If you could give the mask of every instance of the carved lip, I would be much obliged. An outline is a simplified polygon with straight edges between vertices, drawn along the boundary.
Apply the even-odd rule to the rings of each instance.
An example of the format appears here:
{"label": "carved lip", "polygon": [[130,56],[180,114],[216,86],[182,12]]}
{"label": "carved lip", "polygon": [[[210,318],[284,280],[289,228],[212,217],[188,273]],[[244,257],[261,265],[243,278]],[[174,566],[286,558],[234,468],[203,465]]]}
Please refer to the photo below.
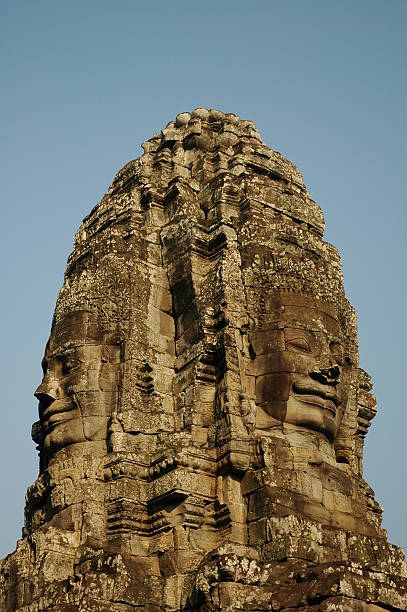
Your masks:
{"label": "carved lip", "polygon": [[50,405],[45,408],[41,416],[41,420],[44,426],[48,426],[54,424],[70,419],[72,416],[67,413],[70,413],[75,407],[71,399],[67,398],[62,399],[53,401]]}
{"label": "carved lip", "polygon": [[330,385],[324,385],[310,379],[306,381],[298,380],[294,381],[292,388],[300,401],[320,406],[329,410],[335,417],[336,413],[336,409],[340,402],[337,392],[334,386]]}

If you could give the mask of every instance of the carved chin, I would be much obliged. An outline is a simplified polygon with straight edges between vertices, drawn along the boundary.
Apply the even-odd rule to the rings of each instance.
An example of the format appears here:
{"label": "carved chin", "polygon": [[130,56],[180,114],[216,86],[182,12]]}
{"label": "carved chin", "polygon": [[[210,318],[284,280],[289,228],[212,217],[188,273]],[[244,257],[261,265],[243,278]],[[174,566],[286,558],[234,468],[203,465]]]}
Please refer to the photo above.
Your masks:
{"label": "carved chin", "polygon": [[335,404],[328,400],[323,400],[317,397],[309,396],[300,399],[290,396],[287,402],[287,409],[285,417],[285,422],[320,432],[326,435],[331,442],[335,440],[337,429],[336,415],[337,411]]}

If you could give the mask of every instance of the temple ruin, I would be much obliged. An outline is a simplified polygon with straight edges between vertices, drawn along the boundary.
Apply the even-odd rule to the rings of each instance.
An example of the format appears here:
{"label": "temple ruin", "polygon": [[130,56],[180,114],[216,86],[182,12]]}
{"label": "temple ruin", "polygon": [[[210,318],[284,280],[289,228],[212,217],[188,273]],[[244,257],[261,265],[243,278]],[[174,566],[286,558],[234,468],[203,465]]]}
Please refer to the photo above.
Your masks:
{"label": "temple ruin", "polygon": [[0,563],[0,610],[30,612],[75,610],[172,612],[179,611],[337,611],[374,612],[407,610],[407,570],[402,550],[389,543],[381,524],[381,508],[362,475],[364,438],[377,409],[369,375],[359,365],[356,315],[345,296],[338,250],[323,240],[324,220],[320,207],[312,200],[295,165],[265,145],[253,122],[214,110],[199,109],[183,113],[143,145],[144,155],[121,168],[107,193],[84,220],[77,233],[57,302],[43,363],[44,378],[35,393],[39,401],[39,417],[31,432],[39,452],[39,476],[27,492],[23,533],[15,551]]}

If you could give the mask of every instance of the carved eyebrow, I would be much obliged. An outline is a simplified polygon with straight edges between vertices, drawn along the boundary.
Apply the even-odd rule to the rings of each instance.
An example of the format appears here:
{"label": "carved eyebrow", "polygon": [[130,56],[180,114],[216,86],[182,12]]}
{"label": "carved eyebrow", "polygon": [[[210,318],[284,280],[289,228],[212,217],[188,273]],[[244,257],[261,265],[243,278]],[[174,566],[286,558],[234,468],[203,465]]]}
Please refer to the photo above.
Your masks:
{"label": "carved eyebrow", "polygon": [[303,324],[295,322],[291,323],[289,323],[282,326],[285,331],[289,330],[293,330],[293,332],[298,330],[307,332],[316,333],[325,333],[320,328],[316,328],[311,325],[307,324]]}
{"label": "carved eyebrow", "polygon": [[56,359],[60,357],[63,357],[68,356],[74,352],[74,348],[77,348],[75,347],[70,346],[72,347],[65,346],[67,347],[60,347],[51,353],[47,355],[47,359]]}
{"label": "carved eyebrow", "polygon": [[309,330],[304,328],[297,328],[289,327],[284,330],[284,337],[286,341],[289,341],[295,339],[304,339],[308,341],[309,341],[311,335]]}
{"label": "carved eyebrow", "polygon": [[72,353],[78,348],[86,346],[98,346],[96,343],[82,342],[73,343],[72,341],[64,344],[57,348],[52,352],[47,354],[47,358],[53,358],[71,353]]}

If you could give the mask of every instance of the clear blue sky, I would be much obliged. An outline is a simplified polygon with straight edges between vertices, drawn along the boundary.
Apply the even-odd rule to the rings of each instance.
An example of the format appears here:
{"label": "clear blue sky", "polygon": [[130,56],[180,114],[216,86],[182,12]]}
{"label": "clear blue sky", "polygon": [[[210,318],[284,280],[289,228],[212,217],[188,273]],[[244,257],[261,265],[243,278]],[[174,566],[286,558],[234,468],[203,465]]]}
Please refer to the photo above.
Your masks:
{"label": "clear blue sky", "polygon": [[41,379],[41,361],[58,292],[77,226],[106,190],[118,168],[141,154],[140,145],[180,112],[202,106],[217,108],[254,120],[265,142],[298,165],[311,195],[322,207],[326,220],[326,238],[338,247],[342,256],[347,295],[356,308],[359,320],[361,364],[373,377],[380,410],[368,435],[365,456],[365,475],[384,507],[384,524],[393,543],[407,547],[405,468],[407,431],[406,378],[406,251],[403,243],[406,233],[406,82],[407,0],[231,0],[179,1],[95,0],[60,2],[53,0],[3,0],[0,9],[1,116],[2,258],[1,319],[2,323],[1,380],[2,396],[0,558],[12,550],[22,527],[25,489],[37,476],[37,456],[30,438],[30,425],[36,418],[36,403],[32,394]]}

